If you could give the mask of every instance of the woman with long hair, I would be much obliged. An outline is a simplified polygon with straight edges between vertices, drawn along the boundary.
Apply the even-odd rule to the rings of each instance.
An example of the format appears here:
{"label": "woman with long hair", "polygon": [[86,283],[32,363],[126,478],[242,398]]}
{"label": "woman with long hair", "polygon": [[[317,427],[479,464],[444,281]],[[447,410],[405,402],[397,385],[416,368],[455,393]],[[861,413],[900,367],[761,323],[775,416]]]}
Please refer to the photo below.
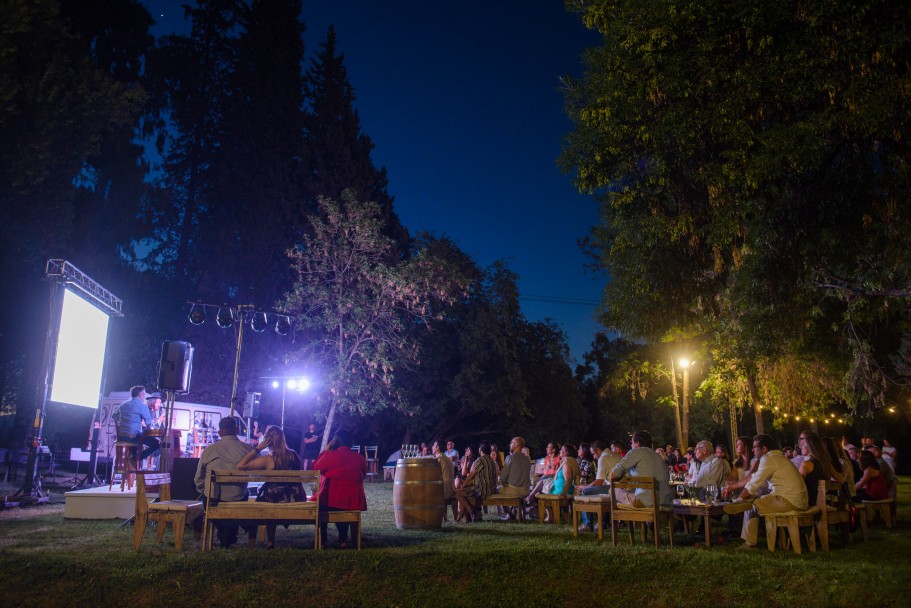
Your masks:
{"label": "woman with long hair", "polygon": [[591,451],[591,445],[588,443],[581,443],[577,452],[577,460],[580,471],[580,478],[579,485],[587,485],[593,482],[595,478],[597,467]]}
{"label": "woman with long hair", "polygon": [[862,478],[855,484],[856,494],[855,501],[870,500],[886,500],[889,496],[888,487],[880,470],[880,466],[873,454],[867,450],[863,450],[860,454],[859,460],[863,473]]}
{"label": "woman with long hair", "polygon": [[476,459],[476,455],[470,446],[466,446],[462,459],[460,461],[460,465],[456,472],[454,479],[454,486],[456,489],[461,488],[470,472],[473,464]]}
{"label": "woman with long hair", "polygon": [[804,460],[798,467],[799,471],[804,478],[807,487],[809,506],[815,506],[818,493],[818,481],[823,480],[828,480],[832,478],[833,467],[827,452],[820,438],[814,431],[802,431],[799,438],[799,446]]}
{"label": "woman with long hair", "polygon": [[[279,427],[271,426],[267,430],[258,446],[252,451],[247,453],[236,466],[240,470],[301,470],[301,459],[295,451],[287,447],[284,433]],[[263,485],[260,489],[257,501],[276,503],[285,502],[305,502],[307,498],[306,492],[301,483],[274,483],[270,482]],[[267,523],[268,545],[269,550],[274,547],[276,525]],[[251,545],[255,545],[255,536],[251,536],[247,542]],[[260,455],[267,448],[271,452],[267,455]]]}
{"label": "woman with long hair", "polygon": [[832,465],[832,480],[840,484],[846,483],[853,488],[854,482],[853,468],[851,466],[846,455],[837,441],[831,436],[821,437],[824,447]]}

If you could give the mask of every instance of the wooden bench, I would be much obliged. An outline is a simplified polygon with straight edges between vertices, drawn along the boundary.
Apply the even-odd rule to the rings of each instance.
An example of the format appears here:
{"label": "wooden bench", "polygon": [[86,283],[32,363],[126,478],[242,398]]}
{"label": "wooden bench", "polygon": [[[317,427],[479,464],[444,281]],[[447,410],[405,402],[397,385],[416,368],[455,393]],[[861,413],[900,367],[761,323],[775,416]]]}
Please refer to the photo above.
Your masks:
{"label": "wooden bench", "polygon": [[522,497],[493,494],[482,500],[479,506],[486,507],[498,507],[515,508],[518,514],[517,517],[519,522],[523,522],[525,518],[524,515],[524,498]]}
{"label": "wooden bench", "polygon": [[538,502],[539,523],[545,523],[546,510],[550,509],[553,514],[552,522],[556,524],[561,524],[561,513],[563,509],[568,509],[571,519],[573,515],[573,496],[566,494],[562,495],[558,494],[552,494],[540,493],[536,495]]}
{"label": "wooden bench", "polygon": [[[168,523],[172,525],[176,551],[182,551],[185,525],[203,514],[204,508],[202,501],[172,500],[170,488],[171,478],[170,473],[148,472],[139,471],[133,473],[137,476],[133,549],[139,551],[147,524],[149,520],[156,522],[156,539],[161,542]],[[147,486],[159,486],[159,495],[157,500],[150,504],[147,495]],[[195,538],[199,541],[199,532]]]}
{"label": "wooden bench", "polygon": [[863,500],[861,505],[865,506],[867,521],[873,522],[877,514],[881,516],[886,527],[891,529],[893,526],[893,510],[896,502],[894,498],[890,498],[876,501],[867,500]]}
{"label": "wooden bench", "polygon": [[[245,521],[260,524],[271,524],[282,525],[297,524],[314,525],[316,530],[315,534],[314,549],[321,549],[320,531],[320,514],[317,503],[312,501],[280,503],[260,502],[251,499],[238,502],[210,501],[206,509],[203,539],[203,550],[211,550],[213,542],[214,523],[220,521],[241,522]],[[251,471],[225,470],[216,469],[208,472],[206,483],[206,495],[211,496],[214,485],[225,483],[248,483],[252,482],[277,483],[303,483],[307,489],[308,498],[319,492],[320,477],[318,471],[274,470],[270,471],[260,470]]]}

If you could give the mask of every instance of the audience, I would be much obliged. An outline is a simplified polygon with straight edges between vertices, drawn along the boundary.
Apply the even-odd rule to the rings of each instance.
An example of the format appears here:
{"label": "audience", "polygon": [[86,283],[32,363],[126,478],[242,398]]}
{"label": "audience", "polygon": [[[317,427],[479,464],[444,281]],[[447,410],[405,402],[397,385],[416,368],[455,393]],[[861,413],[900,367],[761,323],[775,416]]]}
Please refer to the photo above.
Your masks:
{"label": "audience", "polygon": [[591,447],[589,443],[581,443],[577,452],[577,460],[580,471],[580,478],[579,485],[588,485],[595,479],[596,471],[596,464],[592,456]]}
{"label": "audience", "polygon": [[856,495],[856,501],[869,500],[886,500],[889,496],[889,489],[880,470],[880,466],[873,454],[867,450],[863,450],[860,455],[860,464],[863,472],[861,477],[855,485]]}
{"label": "audience", "polygon": [[[510,454],[506,457],[504,465],[500,473],[500,484],[496,493],[504,496],[515,497],[526,497],[530,484],[531,461],[523,451],[525,444],[523,437],[514,437],[510,443]],[[501,519],[512,519],[519,515],[508,511]]]}
{"label": "audience", "polygon": [[474,509],[485,498],[495,492],[496,486],[496,466],[489,456],[490,446],[486,442],[482,442],[479,447],[479,453],[463,483],[456,490],[456,496],[459,507],[459,514],[455,521],[463,521],[467,523],[475,520]]}

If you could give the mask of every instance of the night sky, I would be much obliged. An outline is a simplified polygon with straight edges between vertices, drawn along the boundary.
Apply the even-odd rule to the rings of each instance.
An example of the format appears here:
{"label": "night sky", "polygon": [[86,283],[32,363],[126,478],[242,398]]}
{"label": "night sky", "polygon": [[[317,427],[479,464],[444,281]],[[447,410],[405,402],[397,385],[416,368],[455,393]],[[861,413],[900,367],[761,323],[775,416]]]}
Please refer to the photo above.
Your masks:
{"label": "night sky", "polygon": [[[559,78],[563,75],[581,76],[582,49],[599,44],[599,36],[583,27],[576,15],[565,11],[562,0],[515,0],[444,2],[429,0],[329,0],[304,3],[305,39],[308,61],[324,39],[330,23],[336,27],[338,50],[343,53],[363,130],[375,142],[374,164],[386,167],[397,214],[410,231],[426,230],[449,237],[483,266],[504,258],[518,275],[523,311],[530,320],[555,319],[566,331],[573,356],[580,360],[600,326],[592,317],[605,279],[583,268],[588,260],[576,244],[598,220],[596,202],[575,192],[570,179],[556,168],[556,158],[571,124],[565,116]],[[157,24],[154,35],[189,32],[178,0],[145,0]]]}

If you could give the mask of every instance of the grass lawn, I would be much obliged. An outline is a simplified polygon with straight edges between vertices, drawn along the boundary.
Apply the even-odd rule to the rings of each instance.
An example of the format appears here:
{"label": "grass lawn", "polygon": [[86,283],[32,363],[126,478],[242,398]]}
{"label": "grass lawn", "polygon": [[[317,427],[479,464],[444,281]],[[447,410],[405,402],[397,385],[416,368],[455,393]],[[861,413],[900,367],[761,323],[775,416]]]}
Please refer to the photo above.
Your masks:
{"label": "grass lawn", "polygon": [[[911,605],[911,536],[910,530],[911,478],[905,477],[900,486],[897,529],[887,530],[880,523],[871,528],[870,541],[863,544],[858,530],[854,544],[844,547],[835,528],[830,532],[832,552],[796,556],[792,552],[738,551],[739,541],[706,548],[698,544],[701,538],[676,535],[676,548],[655,550],[652,544],[630,546],[624,533],[622,545],[600,544],[591,532],[573,540],[570,526],[505,523],[488,514],[489,522],[465,525],[447,522],[439,532],[397,531],[391,507],[392,483],[368,484],[362,551],[329,549],[314,552],[312,528],[279,529],[275,550],[235,548],[204,553],[188,533],[183,554],[174,553],[170,529],[160,546],[149,528],[140,552],[131,551],[132,527],[120,528],[120,521],[63,520],[62,492],[52,491],[52,505],[0,512],[0,606],[144,607],[149,606],[442,606],[446,608],[492,606],[693,606],[822,607],[851,606],[878,607]],[[0,484],[0,493],[10,493],[17,488]],[[330,545],[335,546],[334,528],[330,528]]]}

